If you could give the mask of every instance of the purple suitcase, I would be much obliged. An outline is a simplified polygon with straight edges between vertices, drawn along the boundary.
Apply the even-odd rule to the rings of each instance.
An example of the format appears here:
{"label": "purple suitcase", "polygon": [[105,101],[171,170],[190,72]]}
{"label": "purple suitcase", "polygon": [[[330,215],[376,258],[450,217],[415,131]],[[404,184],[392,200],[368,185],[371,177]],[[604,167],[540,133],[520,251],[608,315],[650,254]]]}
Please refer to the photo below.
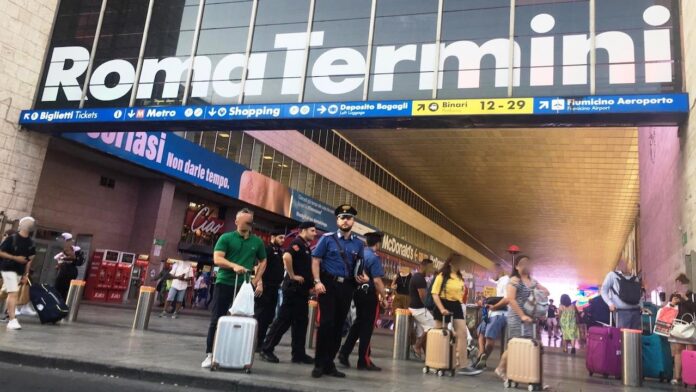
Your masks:
{"label": "purple suitcase", "polygon": [[617,379],[621,379],[622,373],[622,337],[620,329],[609,326],[603,327],[591,327],[588,332],[587,344],[586,365],[590,375],[596,374],[600,374],[607,378],[612,375]]}

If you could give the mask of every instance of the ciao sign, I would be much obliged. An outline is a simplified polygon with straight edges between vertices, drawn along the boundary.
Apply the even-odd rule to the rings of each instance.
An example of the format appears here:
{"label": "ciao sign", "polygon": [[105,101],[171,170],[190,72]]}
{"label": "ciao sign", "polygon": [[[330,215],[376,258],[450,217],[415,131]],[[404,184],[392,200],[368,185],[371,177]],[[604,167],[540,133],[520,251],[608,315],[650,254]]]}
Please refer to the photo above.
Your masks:
{"label": "ciao sign", "polygon": [[191,203],[186,213],[184,228],[182,235],[182,241],[186,242],[208,244],[212,245],[223,232],[225,224],[223,220],[217,217],[217,209],[213,207],[200,204]]}

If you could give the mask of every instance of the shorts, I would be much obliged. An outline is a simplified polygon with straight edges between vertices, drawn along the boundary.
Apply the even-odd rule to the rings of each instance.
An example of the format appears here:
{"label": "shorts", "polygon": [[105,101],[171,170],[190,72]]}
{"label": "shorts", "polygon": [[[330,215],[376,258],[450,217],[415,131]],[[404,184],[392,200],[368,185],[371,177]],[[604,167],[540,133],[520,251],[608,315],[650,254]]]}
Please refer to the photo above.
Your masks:
{"label": "shorts", "polygon": [[477,330],[478,334],[482,334],[488,339],[495,340],[499,339],[504,332],[507,326],[507,317],[504,315],[497,315],[489,318],[488,322],[482,322],[479,326]]}
{"label": "shorts", "polygon": [[178,290],[174,288],[171,288],[168,293],[167,300],[167,301],[172,302],[183,302],[186,294],[186,290]]}
{"label": "shorts", "polygon": [[17,273],[13,271],[0,271],[3,280],[3,284],[0,290],[1,291],[9,293],[14,293],[19,291],[19,283],[20,279]]}
{"label": "shorts", "polygon": [[[457,320],[464,320],[464,313],[460,301],[451,301],[440,299],[445,309],[447,309],[452,315],[445,317],[445,323],[449,323],[452,319]],[[437,321],[443,321],[443,316],[437,306],[433,311],[433,318]]]}
{"label": "shorts", "polygon": [[435,321],[432,315],[426,308],[422,308],[418,309],[409,308],[415,322],[416,326],[416,336],[419,338],[423,336],[426,332],[435,327]]}

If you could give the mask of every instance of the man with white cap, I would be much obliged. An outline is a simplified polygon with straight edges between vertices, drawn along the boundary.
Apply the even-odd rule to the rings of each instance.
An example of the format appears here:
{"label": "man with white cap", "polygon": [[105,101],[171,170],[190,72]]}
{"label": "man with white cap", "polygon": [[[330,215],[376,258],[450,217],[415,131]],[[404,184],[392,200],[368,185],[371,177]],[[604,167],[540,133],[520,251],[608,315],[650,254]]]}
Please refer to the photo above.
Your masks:
{"label": "man with white cap", "polygon": [[62,298],[66,300],[69,289],[71,280],[76,279],[78,275],[78,267],[84,263],[85,259],[84,255],[79,246],[75,246],[72,234],[66,232],[62,234],[56,239],[63,242],[63,251],[57,254],[54,259],[57,263],[56,268],[59,270],[55,282],[55,287],[59,294],[61,294]]}
{"label": "man with white cap", "polygon": [[30,269],[31,263],[36,253],[35,245],[31,235],[35,221],[32,217],[25,217],[20,220],[18,233],[12,235],[6,238],[0,245],[0,273],[3,279],[3,285],[0,291],[4,291],[8,293],[7,302],[7,308],[9,319],[7,326],[7,330],[18,330],[22,328],[15,317],[15,311],[20,282],[26,282]]}

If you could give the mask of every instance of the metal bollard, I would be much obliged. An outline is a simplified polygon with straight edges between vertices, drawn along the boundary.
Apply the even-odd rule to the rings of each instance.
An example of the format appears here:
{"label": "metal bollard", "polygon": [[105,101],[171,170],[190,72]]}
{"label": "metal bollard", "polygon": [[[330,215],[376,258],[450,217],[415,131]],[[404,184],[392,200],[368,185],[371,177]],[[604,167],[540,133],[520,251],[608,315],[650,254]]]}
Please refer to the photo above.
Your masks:
{"label": "metal bollard", "polygon": [[66,300],[66,303],[69,308],[69,313],[65,320],[68,322],[75,322],[77,319],[79,308],[83,294],[86,282],[82,280],[71,280],[69,289]]}
{"label": "metal bollard", "polygon": [[395,314],[395,325],[393,359],[404,360],[408,360],[410,352],[410,338],[411,312],[407,309],[396,309]]}
{"label": "metal bollard", "polygon": [[308,321],[308,325],[306,335],[306,343],[305,345],[306,349],[314,349],[314,338],[316,326],[316,317],[318,306],[318,302],[314,300],[310,300],[308,303],[309,314]]}
{"label": "metal bollard", "polygon": [[156,294],[156,291],[154,287],[142,286],[140,288],[139,296],[132,329],[146,330],[148,328],[150,316]]}
{"label": "metal bollard", "polygon": [[642,372],[642,330],[622,329],[622,362],[622,380],[624,386],[639,387],[641,386],[643,377]]}

